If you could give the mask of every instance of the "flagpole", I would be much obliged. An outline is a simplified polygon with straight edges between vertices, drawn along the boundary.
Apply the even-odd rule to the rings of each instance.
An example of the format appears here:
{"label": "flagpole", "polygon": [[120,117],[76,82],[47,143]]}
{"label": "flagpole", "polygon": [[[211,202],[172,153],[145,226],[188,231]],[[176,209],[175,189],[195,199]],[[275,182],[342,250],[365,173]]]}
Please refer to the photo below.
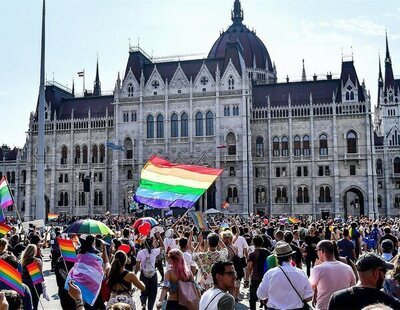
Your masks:
{"label": "flagpole", "polygon": [[39,301],[43,310],[45,309],[40,298],[40,294],[39,296],[38,292],[36,288],[36,286],[34,283],[33,286]]}
{"label": "flagpole", "polygon": [[83,69],[83,98],[85,95],[85,69]]}

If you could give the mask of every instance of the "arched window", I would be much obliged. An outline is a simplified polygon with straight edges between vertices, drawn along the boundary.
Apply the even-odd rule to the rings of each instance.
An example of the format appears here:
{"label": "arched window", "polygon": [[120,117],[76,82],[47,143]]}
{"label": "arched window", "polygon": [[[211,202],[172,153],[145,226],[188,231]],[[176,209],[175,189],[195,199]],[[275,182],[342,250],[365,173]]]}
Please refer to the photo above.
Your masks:
{"label": "arched window", "polygon": [[283,136],[281,140],[281,150],[282,156],[288,156],[289,154],[288,140],[287,136]]}
{"label": "arched window", "polygon": [[280,150],[279,139],[278,137],[274,137],[273,140],[273,156],[275,157],[280,156]]}
{"label": "arched window", "polygon": [[400,174],[400,158],[398,157],[396,157],[393,162],[394,172],[396,174]]}
{"label": "arched window", "polygon": [[124,140],[124,147],[126,154],[126,159],[132,159],[133,157],[133,146],[132,139],[128,137]]}
{"label": "arched window", "polygon": [[206,115],[206,136],[210,136],[214,135],[214,125],[213,112],[209,111],[208,111]]}
{"label": "arched window", "polygon": [[376,174],[378,175],[382,175],[383,173],[382,160],[380,159],[379,158],[376,162]]}
{"label": "arched window", "polygon": [[94,193],[94,197],[93,202],[94,206],[98,206],[99,202],[99,195],[98,191],[95,191]]}
{"label": "arched window", "polygon": [[136,111],[132,111],[134,112],[131,112],[131,122],[136,122],[137,120],[137,115]]}
{"label": "arched window", "polygon": [[235,83],[234,79],[232,75],[230,75],[228,81],[228,88],[229,90],[233,90],[234,88],[234,83]]}
{"label": "arched window", "polygon": [[82,163],[87,164],[88,160],[88,149],[86,145],[83,145],[82,150]]}
{"label": "arched window", "polygon": [[395,195],[394,200],[394,206],[395,208],[399,208],[400,206],[400,194],[396,194],[398,195]]}
{"label": "arched window", "polygon": [[164,116],[161,114],[160,113],[157,117],[157,138],[164,138]]}
{"label": "arched window", "polygon": [[84,206],[86,205],[86,201],[85,201],[86,199],[85,192],[80,192],[79,195],[79,204],[80,206]]}
{"label": "arched window", "polygon": [[12,170],[11,175],[10,183],[13,184],[15,183],[15,171],[13,171]]}
{"label": "arched window", "polygon": [[68,200],[68,193],[64,191],[61,191],[59,194],[58,206],[68,206],[69,201]]}
{"label": "arched window", "polygon": [[303,155],[305,156],[309,156],[310,154],[310,140],[308,135],[304,135],[303,140]]}
{"label": "arched window", "polygon": [[263,138],[261,137],[257,137],[256,142],[256,157],[264,157],[264,145]]}
{"label": "arched window", "polygon": [[181,116],[181,137],[188,137],[188,117],[187,113],[184,112]]}
{"label": "arched window", "polygon": [[287,191],[286,187],[277,187],[276,189],[275,198],[275,202],[278,203],[286,203],[288,202],[287,195]]}
{"label": "arched window", "polygon": [[98,163],[98,149],[97,145],[93,145],[92,148],[92,163]]}
{"label": "arched window", "polygon": [[357,133],[352,130],[347,133],[347,153],[357,153]]}
{"label": "arched window", "polygon": [[301,156],[301,143],[300,136],[296,135],[294,138],[294,142],[293,146],[294,150],[294,156]]}
{"label": "arched window", "polygon": [[327,136],[325,134],[321,134],[319,138],[319,154],[322,155],[328,155],[328,145]]}
{"label": "arched window", "polygon": [[304,186],[299,186],[297,190],[297,199],[296,197],[297,203],[308,203],[309,201],[309,192],[308,187]]}
{"label": "arched window", "polygon": [[330,187],[328,186],[321,186],[319,189],[319,199],[318,197],[319,202],[331,202],[332,200],[330,191]]}
{"label": "arched window", "polygon": [[99,147],[99,161],[100,163],[104,163],[105,157],[105,148],[104,144],[100,144]]}
{"label": "arched window", "polygon": [[133,97],[134,88],[132,83],[129,83],[128,86],[128,97]]}
{"label": "arched window", "polygon": [[81,154],[80,147],[78,144],[75,148],[75,156],[74,163],[76,164],[80,164]]}
{"label": "arched window", "polygon": [[266,203],[266,189],[263,187],[259,188],[256,188],[255,194],[256,198],[256,202],[257,204],[262,203]]}
{"label": "arched window", "polygon": [[26,182],[26,171],[24,170],[22,170],[21,175],[22,180],[22,184],[25,184]]}
{"label": "arched window", "polygon": [[63,146],[61,150],[61,165],[63,165],[67,164],[67,158],[68,150],[66,146]]}
{"label": "arched window", "polygon": [[152,115],[148,115],[146,120],[147,128],[147,139],[154,138],[154,117]]}
{"label": "arched window", "polygon": [[378,208],[381,208],[382,206],[382,199],[381,195],[378,195],[377,198],[377,204]]}
{"label": "arched window", "polygon": [[238,188],[235,186],[229,186],[227,189],[227,202],[230,203],[237,203],[239,202],[238,193]]}
{"label": "arched window", "polygon": [[234,133],[230,132],[229,132],[226,137],[226,142],[228,146],[228,155],[236,155],[236,137]]}
{"label": "arched window", "polygon": [[203,114],[201,112],[197,112],[195,118],[195,130],[196,136],[203,136]]}
{"label": "arched window", "polygon": [[171,137],[178,137],[178,115],[175,113],[173,113],[171,117]]}

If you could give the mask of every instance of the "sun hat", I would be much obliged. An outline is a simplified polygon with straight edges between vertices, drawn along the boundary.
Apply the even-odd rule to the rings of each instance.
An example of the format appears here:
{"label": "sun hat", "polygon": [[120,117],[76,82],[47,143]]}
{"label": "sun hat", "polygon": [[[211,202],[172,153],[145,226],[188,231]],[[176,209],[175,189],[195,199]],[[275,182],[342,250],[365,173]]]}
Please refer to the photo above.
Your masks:
{"label": "sun hat", "polygon": [[291,246],[286,242],[282,241],[280,241],[276,243],[275,250],[274,249],[273,253],[277,258],[289,256],[295,254],[296,252],[292,250]]}

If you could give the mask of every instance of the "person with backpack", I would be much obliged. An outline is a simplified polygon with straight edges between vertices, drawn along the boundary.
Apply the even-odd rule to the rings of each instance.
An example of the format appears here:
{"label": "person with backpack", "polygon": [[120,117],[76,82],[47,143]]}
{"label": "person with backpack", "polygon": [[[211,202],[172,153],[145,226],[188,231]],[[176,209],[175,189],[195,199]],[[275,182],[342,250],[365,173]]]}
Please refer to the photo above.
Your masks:
{"label": "person with backpack", "polygon": [[[271,254],[266,248],[263,248],[263,236],[258,235],[253,238],[253,243],[256,249],[249,255],[249,259],[247,265],[247,271],[244,284],[245,288],[249,287],[250,283],[250,295],[249,300],[250,306],[250,310],[256,310],[257,294],[257,290],[267,269],[266,265],[267,261],[266,262],[267,257]],[[251,282],[248,281],[251,279]]]}
{"label": "person with backpack", "polygon": [[166,306],[165,310],[193,310],[198,309],[200,298],[200,294],[194,282],[194,277],[188,266],[187,266],[182,252],[178,249],[172,249],[168,254],[168,261],[171,268],[165,272],[165,278],[162,291],[157,304],[158,309],[162,309],[163,302],[168,295]]}
{"label": "person with backpack", "polygon": [[[135,271],[136,275],[139,270],[141,271],[140,277],[140,281],[144,283],[146,289],[141,293],[140,298],[143,310],[144,308],[145,310],[147,302],[147,309],[152,310],[154,306],[157,294],[157,284],[158,282],[155,264],[156,262],[156,258],[164,247],[163,241],[161,238],[159,233],[155,234],[157,240],[150,238],[146,238],[144,245],[145,248],[139,251],[136,258],[136,264]],[[158,241],[159,247],[155,247],[157,241]]]}
{"label": "person with backpack", "polygon": [[111,268],[110,272],[108,276],[107,284],[110,291],[110,297],[108,301],[107,306],[108,307],[123,300],[126,303],[132,306],[135,304],[132,295],[133,289],[132,284],[142,291],[144,291],[145,287],[143,283],[139,280],[135,274],[126,269],[126,265],[128,258],[126,253],[122,250],[118,250],[115,254],[112,261]]}

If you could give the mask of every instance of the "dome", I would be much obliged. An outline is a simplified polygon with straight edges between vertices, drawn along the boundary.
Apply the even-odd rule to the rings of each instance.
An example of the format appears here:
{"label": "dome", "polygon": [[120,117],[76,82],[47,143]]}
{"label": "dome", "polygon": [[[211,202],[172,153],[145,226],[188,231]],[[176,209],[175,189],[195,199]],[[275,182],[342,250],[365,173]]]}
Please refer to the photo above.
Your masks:
{"label": "dome", "polygon": [[254,32],[250,30],[242,23],[243,19],[243,11],[241,8],[239,0],[235,0],[234,9],[232,12],[232,18],[233,24],[223,33],[221,35],[214,44],[209,53],[207,58],[221,58],[225,57],[225,51],[228,42],[232,42],[239,41],[243,49],[243,54],[246,67],[253,67],[255,58],[256,64],[256,68],[265,69],[272,72],[273,70],[272,63],[268,52],[264,44],[257,36]]}

